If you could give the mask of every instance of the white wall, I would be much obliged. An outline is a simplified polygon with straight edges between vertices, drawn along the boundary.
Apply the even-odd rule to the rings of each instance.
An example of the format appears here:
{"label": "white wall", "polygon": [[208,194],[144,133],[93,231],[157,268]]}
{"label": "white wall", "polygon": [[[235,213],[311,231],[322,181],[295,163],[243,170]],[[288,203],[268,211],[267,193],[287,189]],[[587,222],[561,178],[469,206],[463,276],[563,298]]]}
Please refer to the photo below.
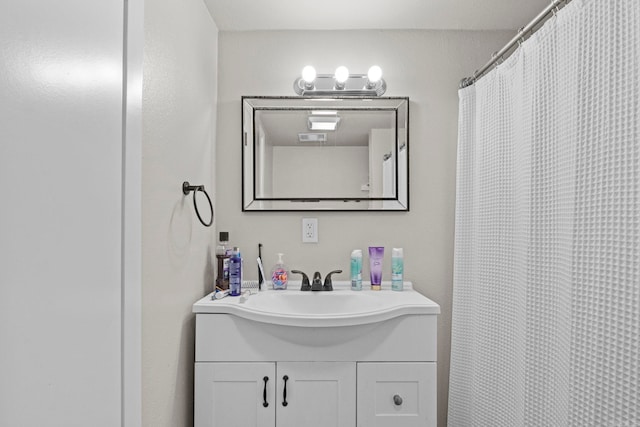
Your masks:
{"label": "white wall", "polygon": [[[268,269],[276,260],[276,252],[283,252],[288,266],[310,272],[317,270],[325,273],[337,267],[346,271],[339,279],[347,279],[350,250],[369,246],[404,247],[406,278],[414,282],[418,290],[441,305],[442,311],[439,322],[439,425],[445,425],[449,366],[457,126],[457,88],[459,80],[484,64],[492,53],[512,37],[511,32],[387,31],[275,31],[271,32],[220,32],[219,59],[218,134],[216,171],[218,199],[218,229],[230,232],[231,244],[240,246],[247,259],[256,259],[258,242],[264,243],[263,258]],[[407,213],[320,212],[316,213],[241,213],[240,101],[241,95],[293,95],[292,83],[306,64],[313,64],[320,73],[331,73],[339,64],[344,64],[354,73],[364,73],[372,63],[382,66],[388,86],[387,96],[410,96],[410,171],[411,211]],[[301,217],[319,218],[319,244],[301,244]],[[389,280],[390,259],[388,255],[383,279]],[[257,277],[256,271],[249,264],[246,269],[248,277]]]}
{"label": "white wall", "polygon": [[122,329],[123,242],[123,60],[124,2],[52,2],[40,0],[26,0],[3,5],[0,21],[0,193],[3,199],[0,214],[0,426],[121,426],[122,410]]}
{"label": "white wall", "polygon": [[[361,192],[361,186],[367,184],[369,172],[368,163],[368,146],[309,146],[305,147],[293,146],[273,146],[273,186],[275,190],[271,193],[270,197],[292,197],[296,198],[305,197],[315,198],[326,197],[369,197],[369,192]],[[306,188],[313,188],[313,194],[304,194],[302,190]]]}
{"label": "white wall", "polygon": [[194,184],[204,184],[214,202],[217,196],[213,179],[217,66],[217,29],[202,0],[159,0],[145,2],[145,46],[143,104],[143,183],[142,192],[143,244],[143,339],[142,358],[143,380],[143,425],[150,427],[184,427],[193,425],[194,316],[190,306],[212,288],[214,278],[212,260],[213,255],[214,227],[206,228],[200,224],[194,212],[191,197],[183,197],[180,184],[186,180]]}

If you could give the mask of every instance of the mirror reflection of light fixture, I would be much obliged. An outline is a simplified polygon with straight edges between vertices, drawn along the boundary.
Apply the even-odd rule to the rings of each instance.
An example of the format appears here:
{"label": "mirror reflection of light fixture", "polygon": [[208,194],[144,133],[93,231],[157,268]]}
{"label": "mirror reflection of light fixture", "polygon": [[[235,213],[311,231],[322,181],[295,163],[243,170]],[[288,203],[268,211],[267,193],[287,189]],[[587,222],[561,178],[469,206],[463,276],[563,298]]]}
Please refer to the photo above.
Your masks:
{"label": "mirror reflection of light fixture", "polygon": [[334,74],[316,74],[316,70],[310,65],[304,67],[301,74],[294,82],[294,91],[300,96],[380,96],[384,94],[386,90],[386,83],[382,77],[382,71],[380,67],[375,65],[369,69],[367,74],[350,74],[348,69],[344,66],[338,67]]}
{"label": "mirror reflection of light fixture", "polygon": [[308,129],[314,131],[318,130],[329,131],[335,131],[340,121],[340,117],[336,115],[332,116],[328,115],[322,115],[318,116],[310,115],[308,118]]}
{"label": "mirror reflection of light fixture", "polygon": [[321,115],[330,116],[336,116],[338,112],[335,110],[312,110],[311,113],[312,116],[323,116]]}
{"label": "mirror reflection of light fixture", "polygon": [[298,142],[303,143],[323,143],[327,142],[327,134],[325,133],[298,133]]}

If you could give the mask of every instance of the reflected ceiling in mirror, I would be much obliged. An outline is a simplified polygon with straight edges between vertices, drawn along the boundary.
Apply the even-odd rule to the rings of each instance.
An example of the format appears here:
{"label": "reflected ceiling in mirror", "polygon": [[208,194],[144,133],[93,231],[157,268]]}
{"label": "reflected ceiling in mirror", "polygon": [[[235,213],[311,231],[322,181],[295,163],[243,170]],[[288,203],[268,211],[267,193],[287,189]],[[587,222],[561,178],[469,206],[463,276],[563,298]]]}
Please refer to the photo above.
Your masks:
{"label": "reflected ceiling in mirror", "polygon": [[404,97],[362,98],[242,97],[242,165],[243,211],[409,211],[408,144],[408,117],[409,99]]}

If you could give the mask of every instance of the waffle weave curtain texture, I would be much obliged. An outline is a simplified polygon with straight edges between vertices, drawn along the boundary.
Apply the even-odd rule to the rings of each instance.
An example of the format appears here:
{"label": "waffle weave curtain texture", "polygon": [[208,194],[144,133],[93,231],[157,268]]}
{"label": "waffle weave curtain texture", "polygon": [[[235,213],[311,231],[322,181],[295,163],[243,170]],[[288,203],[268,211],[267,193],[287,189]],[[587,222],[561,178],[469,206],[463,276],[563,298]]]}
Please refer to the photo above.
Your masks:
{"label": "waffle weave curtain texture", "polygon": [[451,362],[448,421],[450,427],[475,426],[592,426],[629,427],[640,425],[640,0],[573,0],[519,47],[514,54],[471,87],[459,90],[460,107]]}

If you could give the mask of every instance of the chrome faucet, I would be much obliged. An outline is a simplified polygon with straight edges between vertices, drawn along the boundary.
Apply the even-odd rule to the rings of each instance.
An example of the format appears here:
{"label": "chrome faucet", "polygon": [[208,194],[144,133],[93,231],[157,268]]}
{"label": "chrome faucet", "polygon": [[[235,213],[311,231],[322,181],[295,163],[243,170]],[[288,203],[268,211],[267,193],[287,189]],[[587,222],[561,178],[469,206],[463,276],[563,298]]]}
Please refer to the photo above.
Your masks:
{"label": "chrome faucet", "polygon": [[331,275],[337,273],[342,273],[342,270],[336,270],[329,272],[325,278],[324,284],[323,285],[320,272],[316,271],[313,276],[313,280],[311,284],[310,284],[308,276],[304,272],[297,270],[291,270],[292,273],[301,274],[303,277],[300,291],[332,291],[333,289]]}

